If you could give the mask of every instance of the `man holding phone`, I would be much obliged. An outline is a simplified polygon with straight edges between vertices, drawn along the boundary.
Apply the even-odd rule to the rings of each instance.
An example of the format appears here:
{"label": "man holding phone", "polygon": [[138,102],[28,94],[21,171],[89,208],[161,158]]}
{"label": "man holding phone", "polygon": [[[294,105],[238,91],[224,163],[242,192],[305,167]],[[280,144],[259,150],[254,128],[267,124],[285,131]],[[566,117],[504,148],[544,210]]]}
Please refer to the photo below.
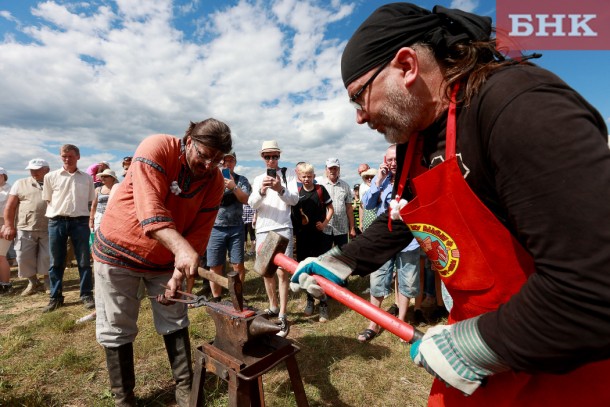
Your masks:
{"label": "man holding phone", "polygon": [[[289,243],[285,253],[288,257],[293,257],[293,235],[291,217],[291,206],[296,205],[299,199],[296,182],[292,175],[286,173],[286,168],[279,168],[279,162],[281,151],[276,140],[263,141],[261,152],[261,156],[266,166],[266,171],[254,179],[252,193],[248,200],[248,204],[257,211],[256,236],[257,250],[264,241],[268,232],[273,231],[287,238]],[[264,277],[264,282],[270,305],[266,311],[270,317],[278,317],[281,330],[278,335],[284,337],[288,334],[289,328],[286,313],[289,288],[289,274],[279,267],[277,273],[279,285],[279,306],[276,291],[277,285],[274,277]]]}
{"label": "man holding phone", "polygon": [[[247,203],[252,189],[247,178],[234,172],[236,164],[236,152],[232,149],[224,158],[222,171],[225,189],[218,213],[211,233],[207,248],[207,264],[215,274],[222,275],[228,251],[229,259],[234,271],[238,272],[241,282],[245,278],[244,255],[244,225],[242,217],[243,211],[243,204]],[[214,302],[220,301],[223,287],[211,281],[210,286]]]}

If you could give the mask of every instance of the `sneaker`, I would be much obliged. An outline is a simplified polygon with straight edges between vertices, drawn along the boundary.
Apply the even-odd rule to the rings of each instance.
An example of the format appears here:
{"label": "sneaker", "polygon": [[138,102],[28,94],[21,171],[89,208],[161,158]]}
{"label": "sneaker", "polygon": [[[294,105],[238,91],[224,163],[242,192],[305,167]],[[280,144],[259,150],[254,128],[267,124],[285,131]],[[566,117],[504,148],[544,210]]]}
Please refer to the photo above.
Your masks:
{"label": "sneaker", "polygon": [[283,317],[279,317],[279,321],[280,331],[276,335],[281,337],[285,337],[288,335],[289,331],[289,324],[286,317],[285,316]]}
{"label": "sneaker", "polygon": [[0,295],[6,295],[12,293],[13,289],[12,288],[12,284],[10,283],[0,283]]}
{"label": "sneaker", "polygon": [[319,305],[319,322],[323,323],[329,321],[328,304],[325,302],[321,302]]}
{"label": "sneaker", "polygon": [[277,318],[279,315],[279,309],[276,311],[273,310],[269,308],[268,308],[264,310],[264,313],[270,318]]}
{"label": "sneaker", "polygon": [[51,298],[47,306],[43,309],[43,313],[46,313],[51,312],[64,305],[64,298],[62,297],[58,297],[60,298]]}
{"label": "sneaker", "polygon": [[40,283],[38,284],[32,284],[30,281],[27,286],[21,293],[20,295],[23,296],[27,296],[32,295],[40,291]]}
{"label": "sneaker", "polygon": [[426,324],[426,319],[422,310],[417,308],[414,312],[413,321],[413,326],[422,326]]}
{"label": "sneaker", "polygon": [[306,316],[310,316],[313,314],[314,310],[314,302],[313,298],[307,298],[307,301],[306,306],[304,310],[304,315]]}
{"label": "sneaker", "polygon": [[220,303],[222,299],[221,295],[216,297],[212,297],[209,301],[209,302],[216,303]]}
{"label": "sneaker", "polygon": [[95,302],[93,296],[89,295],[81,297],[81,300],[84,305],[86,309],[94,309],[95,307]]}
{"label": "sneaker", "polygon": [[94,312],[92,313],[87,315],[80,318],[75,321],[75,324],[79,324],[84,323],[90,321],[95,321],[96,317],[96,312]]}

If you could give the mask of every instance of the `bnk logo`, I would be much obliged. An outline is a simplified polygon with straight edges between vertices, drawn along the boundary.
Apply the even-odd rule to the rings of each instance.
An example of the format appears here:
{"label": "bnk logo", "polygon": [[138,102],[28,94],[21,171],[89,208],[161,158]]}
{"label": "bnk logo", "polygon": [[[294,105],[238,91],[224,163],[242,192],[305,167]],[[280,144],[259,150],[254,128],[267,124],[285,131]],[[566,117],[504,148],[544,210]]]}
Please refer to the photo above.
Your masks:
{"label": "bnk logo", "polygon": [[498,0],[496,14],[496,34],[499,49],[503,48],[510,51],[523,50],[605,50],[610,49],[610,5],[596,0],[545,0],[532,2],[531,0]]}

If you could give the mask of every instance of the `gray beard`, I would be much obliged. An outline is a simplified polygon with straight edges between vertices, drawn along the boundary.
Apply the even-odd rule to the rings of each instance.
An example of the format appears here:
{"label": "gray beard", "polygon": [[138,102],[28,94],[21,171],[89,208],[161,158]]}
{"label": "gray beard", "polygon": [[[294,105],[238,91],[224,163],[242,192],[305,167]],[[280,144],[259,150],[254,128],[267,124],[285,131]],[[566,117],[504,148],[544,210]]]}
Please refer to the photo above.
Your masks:
{"label": "gray beard", "polygon": [[412,134],[416,132],[418,127],[417,119],[421,117],[423,108],[421,102],[410,93],[405,94],[400,88],[392,82],[389,82],[386,86],[386,94],[387,100],[380,112],[380,123],[383,124],[385,131],[384,136],[387,141],[392,144],[399,144],[406,143]]}

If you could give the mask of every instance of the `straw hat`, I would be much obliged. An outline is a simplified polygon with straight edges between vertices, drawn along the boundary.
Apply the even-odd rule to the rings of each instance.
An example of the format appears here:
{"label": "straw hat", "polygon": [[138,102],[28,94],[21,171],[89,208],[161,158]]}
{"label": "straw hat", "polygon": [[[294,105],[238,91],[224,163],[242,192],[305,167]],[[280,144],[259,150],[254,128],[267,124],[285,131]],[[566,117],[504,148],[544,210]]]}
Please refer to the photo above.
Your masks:
{"label": "straw hat", "polygon": [[276,140],[269,140],[263,142],[262,147],[260,152],[262,153],[269,152],[276,152],[281,153],[281,150]]}
{"label": "straw hat", "polygon": [[116,175],[115,171],[114,171],[110,169],[105,169],[102,173],[98,174],[98,177],[102,177],[109,176],[113,177],[116,181],[119,181]]}

